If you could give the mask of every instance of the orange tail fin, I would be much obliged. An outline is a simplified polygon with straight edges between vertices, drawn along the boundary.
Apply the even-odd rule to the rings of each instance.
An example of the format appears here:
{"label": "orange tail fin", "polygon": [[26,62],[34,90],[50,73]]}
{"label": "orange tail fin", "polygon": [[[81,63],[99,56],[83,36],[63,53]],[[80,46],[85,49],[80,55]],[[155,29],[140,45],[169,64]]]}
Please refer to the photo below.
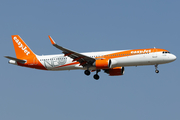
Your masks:
{"label": "orange tail fin", "polygon": [[12,35],[12,40],[13,42],[16,55],[17,58],[20,59],[25,59],[36,56],[34,53],[27,45],[21,38],[19,35]]}

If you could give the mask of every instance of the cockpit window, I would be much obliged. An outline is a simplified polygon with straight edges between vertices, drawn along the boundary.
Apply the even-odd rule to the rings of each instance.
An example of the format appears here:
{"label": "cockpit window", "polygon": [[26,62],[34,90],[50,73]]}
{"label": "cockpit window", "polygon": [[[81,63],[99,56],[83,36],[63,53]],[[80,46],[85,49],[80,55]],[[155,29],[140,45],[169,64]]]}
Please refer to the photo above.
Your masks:
{"label": "cockpit window", "polygon": [[166,54],[171,52],[164,51],[161,53],[165,54],[166,52]]}

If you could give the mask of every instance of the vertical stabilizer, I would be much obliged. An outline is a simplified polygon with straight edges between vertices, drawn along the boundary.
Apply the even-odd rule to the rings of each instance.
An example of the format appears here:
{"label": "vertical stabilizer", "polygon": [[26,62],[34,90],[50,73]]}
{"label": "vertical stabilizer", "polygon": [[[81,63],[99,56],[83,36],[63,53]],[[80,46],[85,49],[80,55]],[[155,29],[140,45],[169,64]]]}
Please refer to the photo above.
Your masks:
{"label": "vertical stabilizer", "polygon": [[20,59],[26,59],[31,57],[35,57],[36,56],[33,52],[21,38],[19,35],[12,35],[12,40],[13,42],[16,55],[17,58]]}

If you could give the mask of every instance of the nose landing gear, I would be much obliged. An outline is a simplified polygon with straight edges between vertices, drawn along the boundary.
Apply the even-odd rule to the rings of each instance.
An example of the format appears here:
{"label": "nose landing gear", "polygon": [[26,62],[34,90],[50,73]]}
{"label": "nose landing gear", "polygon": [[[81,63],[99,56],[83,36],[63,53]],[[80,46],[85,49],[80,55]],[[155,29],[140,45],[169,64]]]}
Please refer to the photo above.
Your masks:
{"label": "nose landing gear", "polygon": [[159,70],[155,70],[156,73],[159,73]]}
{"label": "nose landing gear", "polygon": [[159,70],[156,68],[158,68],[158,64],[156,64],[155,67],[156,70],[154,71],[157,73],[159,73]]}

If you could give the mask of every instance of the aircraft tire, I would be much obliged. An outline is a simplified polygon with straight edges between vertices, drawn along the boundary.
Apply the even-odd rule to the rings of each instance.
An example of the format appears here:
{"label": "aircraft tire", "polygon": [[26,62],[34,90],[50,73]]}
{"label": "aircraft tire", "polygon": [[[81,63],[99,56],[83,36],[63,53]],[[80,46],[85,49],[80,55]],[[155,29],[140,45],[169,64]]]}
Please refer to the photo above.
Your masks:
{"label": "aircraft tire", "polygon": [[159,70],[155,70],[156,73],[159,73]]}
{"label": "aircraft tire", "polygon": [[95,80],[98,80],[100,78],[98,74],[96,74],[93,76]]}
{"label": "aircraft tire", "polygon": [[85,70],[84,73],[85,75],[89,76],[90,75],[90,71],[89,70]]}

